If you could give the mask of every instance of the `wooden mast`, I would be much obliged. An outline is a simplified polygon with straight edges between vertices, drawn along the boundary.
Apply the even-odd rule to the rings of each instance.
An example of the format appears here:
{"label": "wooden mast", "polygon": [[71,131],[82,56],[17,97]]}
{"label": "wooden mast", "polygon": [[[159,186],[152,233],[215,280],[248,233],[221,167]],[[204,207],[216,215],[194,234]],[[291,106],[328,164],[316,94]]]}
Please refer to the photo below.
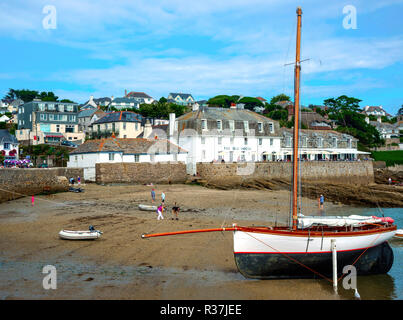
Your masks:
{"label": "wooden mast", "polygon": [[300,53],[301,21],[302,11],[301,7],[298,7],[296,12],[297,14],[297,24],[296,47],[295,76],[294,83],[294,122],[293,145],[293,185],[292,208],[292,229],[296,231],[297,225],[298,199],[298,154],[299,132],[299,103],[300,95],[299,97],[300,77]]}

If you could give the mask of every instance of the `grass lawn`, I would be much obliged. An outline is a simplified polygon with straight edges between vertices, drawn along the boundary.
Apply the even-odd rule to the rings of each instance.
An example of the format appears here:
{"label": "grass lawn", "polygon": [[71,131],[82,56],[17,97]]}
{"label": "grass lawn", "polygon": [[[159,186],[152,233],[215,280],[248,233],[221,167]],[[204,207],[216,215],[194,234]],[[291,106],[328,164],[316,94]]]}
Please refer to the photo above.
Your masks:
{"label": "grass lawn", "polygon": [[371,152],[372,158],[373,158],[377,161],[384,161],[386,162],[386,166],[392,166],[396,164],[403,164],[403,150],[398,150],[396,151],[377,151]]}

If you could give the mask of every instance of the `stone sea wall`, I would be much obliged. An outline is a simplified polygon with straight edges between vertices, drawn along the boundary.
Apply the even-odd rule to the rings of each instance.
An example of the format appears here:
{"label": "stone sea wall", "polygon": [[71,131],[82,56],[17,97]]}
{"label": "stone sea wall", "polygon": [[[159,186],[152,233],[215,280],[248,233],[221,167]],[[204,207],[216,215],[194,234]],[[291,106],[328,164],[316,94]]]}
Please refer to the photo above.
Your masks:
{"label": "stone sea wall", "polygon": [[[301,181],[306,182],[337,183],[347,184],[366,185],[374,183],[374,175],[373,166],[372,161],[342,162],[310,161],[308,162],[301,162],[300,173]],[[246,163],[242,164],[232,163],[197,163],[197,173],[203,179],[214,181],[229,179],[238,179],[240,182],[251,179],[277,179],[287,181],[291,181],[292,173],[292,163],[288,162],[269,162],[265,163]]]}
{"label": "stone sea wall", "polygon": [[83,168],[30,168],[28,169],[4,168],[0,170],[0,203],[6,201],[16,199],[25,196],[30,196],[43,193],[51,193],[64,191],[68,191],[69,186],[68,179],[71,177],[75,178],[83,176]]}
{"label": "stone sea wall", "polygon": [[148,163],[96,163],[96,183],[100,184],[121,183],[147,184],[150,183],[156,184],[177,183],[183,183],[187,180],[186,167],[185,163],[154,163],[156,164]]}

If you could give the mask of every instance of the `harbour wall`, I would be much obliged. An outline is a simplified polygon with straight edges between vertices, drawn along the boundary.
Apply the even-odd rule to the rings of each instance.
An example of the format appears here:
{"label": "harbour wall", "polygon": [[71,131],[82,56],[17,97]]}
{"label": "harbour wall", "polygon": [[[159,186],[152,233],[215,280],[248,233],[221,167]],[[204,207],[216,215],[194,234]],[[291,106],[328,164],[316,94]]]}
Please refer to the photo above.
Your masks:
{"label": "harbour wall", "polygon": [[[197,163],[197,174],[203,179],[217,182],[229,179],[240,182],[252,179],[275,179],[287,181],[291,181],[292,173],[292,162],[262,162],[260,163]],[[374,171],[372,161],[340,162],[312,161],[300,162],[300,176],[302,182],[329,183],[351,184],[358,185],[366,185],[374,183]]]}
{"label": "harbour wall", "polygon": [[68,179],[72,177],[76,179],[78,176],[83,177],[83,168],[30,168],[26,169],[18,168],[4,168],[0,170],[0,203],[10,200],[12,200],[26,196],[30,196],[45,193],[53,193],[57,192],[68,191],[69,187]]}
{"label": "harbour wall", "polygon": [[157,184],[182,183],[186,182],[187,177],[186,170],[186,165],[183,163],[133,163],[124,162],[120,163],[96,163],[96,183],[100,184],[123,183],[146,184],[150,183]]}

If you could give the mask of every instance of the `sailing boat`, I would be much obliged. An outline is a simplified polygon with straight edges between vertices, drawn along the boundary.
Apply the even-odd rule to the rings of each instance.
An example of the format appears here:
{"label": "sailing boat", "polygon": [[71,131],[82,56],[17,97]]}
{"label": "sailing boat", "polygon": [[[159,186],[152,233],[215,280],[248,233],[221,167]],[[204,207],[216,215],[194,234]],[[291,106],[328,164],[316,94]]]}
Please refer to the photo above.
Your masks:
{"label": "sailing boat", "polygon": [[[333,270],[332,258],[333,250],[337,250],[337,270],[342,271],[344,266],[354,265],[358,275],[387,273],[393,265],[393,252],[387,241],[395,235],[397,228],[390,219],[353,217],[346,219],[339,217],[326,217],[322,220],[318,217],[308,217],[298,214],[298,181],[299,103],[300,63],[300,46],[302,9],[297,7],[297,29],[294,91],[295,95],[294,106],[293,152],[292,207],[290,211],[290,225],[282,227],[244,227],[234,225],[228,228],[192,230],[155,234],[143,234],[142,238],[180,234],[220,231],[233,231],[234,251],[235,262],[240,273],[249,278],[263,279],[280,278],[303,278],[334,275]],[[306,219],[310,219],[312,223],[305,224]]]}

